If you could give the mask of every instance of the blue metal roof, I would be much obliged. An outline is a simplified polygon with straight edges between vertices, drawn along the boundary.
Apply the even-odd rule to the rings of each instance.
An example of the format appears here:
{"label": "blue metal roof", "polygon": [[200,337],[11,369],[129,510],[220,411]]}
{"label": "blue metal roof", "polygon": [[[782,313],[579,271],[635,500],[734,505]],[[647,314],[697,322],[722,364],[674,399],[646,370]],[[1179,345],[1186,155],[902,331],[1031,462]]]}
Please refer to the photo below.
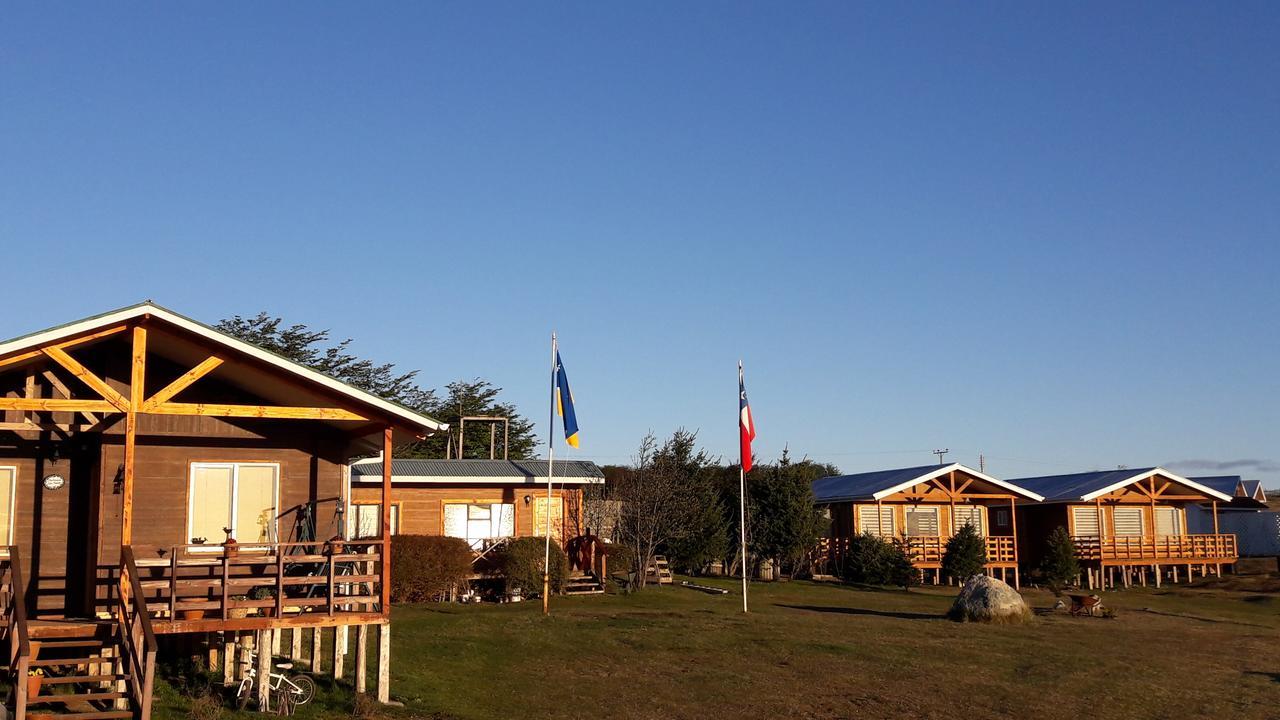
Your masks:
{"label": "blue metal roof", "polygon": [[1071,474],[1012,479],[1011,482],[1033,491],[1045,497],[1046,502],[1081,500],[1090,494],[1145,474],[1158,468],[1144,468],[1088,472]]}
{"label": "blue metal roof", "polygon": [[924,466],[821,478],[812,482],[812,488],[816,501],[820,503],[872,499],[875,493],[893,487],[938,470],[940,465],[934,464]]}
{"label": "blue metal roof", "polygon": [[1237,496],[1237,491],[1242,478],[1238,475],[1228,475],[1226,476],[1188,477],[1188,479],[1226,494],[1233,496]]}

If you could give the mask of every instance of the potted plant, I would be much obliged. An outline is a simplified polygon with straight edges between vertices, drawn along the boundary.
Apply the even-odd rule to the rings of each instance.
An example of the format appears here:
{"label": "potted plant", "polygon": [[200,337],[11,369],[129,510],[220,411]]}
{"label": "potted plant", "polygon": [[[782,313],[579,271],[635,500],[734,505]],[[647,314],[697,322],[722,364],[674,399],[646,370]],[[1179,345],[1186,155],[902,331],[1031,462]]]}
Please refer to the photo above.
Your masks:
{"label": "potted plant", "polygon": [[[229,607],[227,610],[228,617],[232,619],[243,619],[249,616],[249,608],[245,607]],[[236,595],[228,597],[230,602],[247,600],[249,596],[243,595]]]}
{"label": "potted plant", "polygon": [[[274,599],[276,596],[275,589],[267,586],[258,586],[253,589],[251,595],[254,600],[259,600]],[[273,617],[275,610],[274,605],[261,608],[263,617]]]}
{"label": "potted plant", "polygon": [[199,620],[204,618],[206,611],[203,609],[183,609],[178,611],[182,620]]}
{"label": "potted plant", "polygon": [[28,700],[38,695],[42,686],[44,671],[40,668],[36,668],[28,670],[27,685],[27,692]]}
{"label": "potted plant", "polygon": [[223,530],[227,535],[226,539],[222,545],[223,549],[224,557],[229,558],[235,558],[238,554],[238,544],[236,539],[232,535],[232,528],[224,527]]}

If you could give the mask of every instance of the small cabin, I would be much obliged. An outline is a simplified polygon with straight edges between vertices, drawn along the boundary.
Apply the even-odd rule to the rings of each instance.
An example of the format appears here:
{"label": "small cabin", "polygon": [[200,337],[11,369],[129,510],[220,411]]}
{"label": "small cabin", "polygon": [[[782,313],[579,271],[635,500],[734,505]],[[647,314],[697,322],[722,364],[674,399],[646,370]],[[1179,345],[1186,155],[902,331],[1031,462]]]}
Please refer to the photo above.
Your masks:
{"label": "small cabin", "polygon": [[[1219,505],[1232,502],[1232,495],[1158,467],[1152,467],[1014,479],[1014,483],[1045,496],[1043,502],[1019,505],[1019,521],[1024,528],[1020,550],[1030,565],[1038,563],[1047,549],[1049,537],[1056,527],[1066,527],[1072,539],[1076,555],[1085,573],[1084,584],[1095,588],[1148,582],[1148,576],[1157,585],[1167,580],[1191,579],[1196,571],[1221,573],[1222,566],[1234,564],[1238,556],[1235,534],[1219,532]],[[1188,528],[1187,509],[1208,505],[1212,533],[1191,533]]]}
{"label": "small cabin", "polygon": [[828,511],[832,525],[823,550],[829,565],[837,568],[852,536],[867,532],[901,544],[914,565],[936,583],[942,582],[942,558],[947,541],[964,525],[970,525],[986,539],[988,573],[1019,584],[1018,526],[1015,508],[1018,501],[1038,501],[1041,496],[1014,483],[1003,481],[958,463],[953,463],[820,478],[811,485],[817,504]]}
{"label": "small cabin", "polygon": [[[552,539],[568,552],[577,587],[585,576],[602,583],[600,551],[591,528],[586,523],[584,489],[605,483],[603,471],[591,461],[556,460],[552,469],[552,492],[548,498],[548,462],[544,460],[454,459],[406,459],[392,461],[391,534],[454,536],[466,540],[476,555],[478,575],[485,567],[482,559],[512,537],[545,537],[549,521]],[[381,512],[381,459],[375,458],[350,464],[350,488],[347,518],[349,538],[377,537]]]}
{"label": "small cabin", "polygon": [[[377,696],[389,700],[391,540],[381,531],[356,540],[343,538],[346,468],[352,458],[381,452],[390,459],[392,447],[448,429],[445,425],[149,302],[0,342],[0,528],[8,538],[0,548],[0,630],[10,647],[10,716],[56,713],[75,706],[95,717],[149,717],[154,666],[161,647],[208,648],[210,663],[232,676],[245,668],[238,657],[246,646],[257,647],[257,696],[265,703],[271,654],[287,633],[291,655],[298,657],[307,638],[314,667],[323,647],[335,647],[335,668],[355,634],[356,690],[363,692],[369,631],[376,632]],[[56,689],[29,694],[27,675],[37,669],[57,677]],[[391,497],[390,462],[381,465],[381,497]],[[321,643],[321,629],[334,637]]]}

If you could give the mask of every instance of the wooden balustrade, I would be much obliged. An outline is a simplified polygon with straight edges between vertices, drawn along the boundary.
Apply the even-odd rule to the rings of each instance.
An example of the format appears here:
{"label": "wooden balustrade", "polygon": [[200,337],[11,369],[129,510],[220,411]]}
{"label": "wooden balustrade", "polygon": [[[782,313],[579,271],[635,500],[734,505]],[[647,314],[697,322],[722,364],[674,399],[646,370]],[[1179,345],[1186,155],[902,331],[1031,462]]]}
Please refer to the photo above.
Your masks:
{"label": "wooden balustrade", "polygon": [[155,665],[158,648],[145,599],[145,591],[141,582],[132,547],[124,546],[121,550],[121,561],[118,592],[117,619],[123,668],[131,680],[126,686],[142,718],[150,718]]}
{"label": "wooden balustrade", "polygon": [[1190,534],[1184,535],[1134,536],[1072,536],[1077,558],[1090,561],[1143,560],[1206,560],[1235,559],[1238,555],[1235,534]]}
{"label": "wooden balustrade", "polygon": [[[940,565],[948,538],[936,536],[900,536],[892,540],[902,547],[913,564],[925,566]],[[1016,539],[1011,536],[992,536],[984,538],[988,563],[1011,565],[1017,563]],[[815,558],[819,562],[824,561],[833,565],[837,564],[849,550],[850,537],[830,537],[820,539]]]}
{"label": "wooden balustrade", "polygon": [[3,559],[3,575],[0,579],[0,617],[4,623],[0,630],[0,640],[9,646],[9,673],[14,703],[14,719],[25,720],[27,705],[27,680],[32,654],[26,610],[25,585],[22,574],[19,550],[16,546],[7,546]]}
{"label": "wooden balustrade", "polygon": [[382,540],[335,540],[326,542],[250,543],[225,548],[220,545],[179,545],[162,548],[134,546],[141,593],[146,597],[146,609],[151,618],[175,622],[242,619],[251,615],[280,618],[311,612],[332,616],[343,612],[386,613],[381,597]]}

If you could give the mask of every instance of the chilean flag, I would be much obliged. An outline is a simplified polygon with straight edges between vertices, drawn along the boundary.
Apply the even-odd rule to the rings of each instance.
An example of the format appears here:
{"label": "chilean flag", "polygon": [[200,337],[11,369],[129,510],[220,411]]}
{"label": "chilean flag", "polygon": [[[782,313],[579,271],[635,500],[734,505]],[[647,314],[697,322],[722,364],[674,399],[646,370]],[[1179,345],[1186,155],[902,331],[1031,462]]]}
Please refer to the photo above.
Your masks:
{"label": "chilean flag", "polygon": [[742,363],[739,362],[739,371],[740,423],[740,450],[741,466],[744,473],[750,471],[752,467],[752,453],[751,444],[756,435],[756,431],[744,384]]}

